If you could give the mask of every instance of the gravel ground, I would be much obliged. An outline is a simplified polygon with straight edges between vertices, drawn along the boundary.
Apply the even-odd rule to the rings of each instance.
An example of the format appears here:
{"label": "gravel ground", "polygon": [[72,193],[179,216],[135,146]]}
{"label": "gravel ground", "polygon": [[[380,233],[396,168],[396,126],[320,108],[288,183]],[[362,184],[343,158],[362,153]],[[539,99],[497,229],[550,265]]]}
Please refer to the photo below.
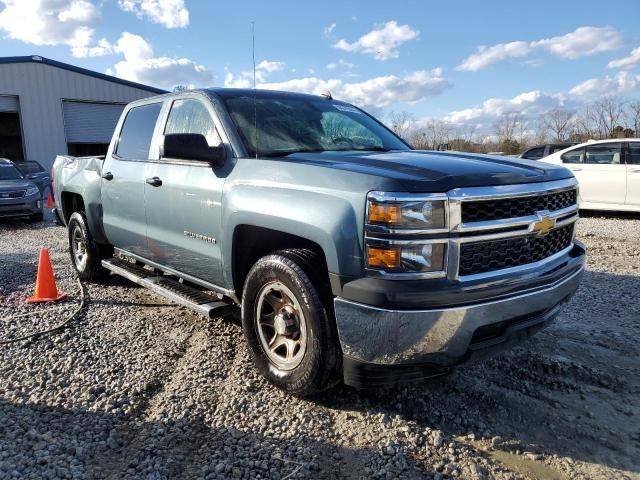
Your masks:
{"label": "gravel ground", "polygon": [[[342,387],[309,401],[288,396],[268,385],[251,366],[239,326],[230,319],[207,321],[117,277],[87,287],[87,308],[65,330],[38,339],[0,347],[0,478],[136,478],[152,480],[168,478],[343,478],[586,479],[640,479],[640,361],[637,348],[640,331],[640,216],[606,217],[592,215],[580,221],[579,236],[589,247],[589,268],[580,290],[555,323],[525,344],[494,359],[459,370],[442,380],[400,389],[365,393]],[[68,257],[65,230],[48,222],[37,225],[0,222],[0,337],[10,337],[53,326],[78,305],[79,291]],[[26,306],[23,299],[32,292],[38,247],[49,246],[59,288],[71,296],[60,310],[49,306]],[[6,317],[29,312],[38,314],[11,319]]]}

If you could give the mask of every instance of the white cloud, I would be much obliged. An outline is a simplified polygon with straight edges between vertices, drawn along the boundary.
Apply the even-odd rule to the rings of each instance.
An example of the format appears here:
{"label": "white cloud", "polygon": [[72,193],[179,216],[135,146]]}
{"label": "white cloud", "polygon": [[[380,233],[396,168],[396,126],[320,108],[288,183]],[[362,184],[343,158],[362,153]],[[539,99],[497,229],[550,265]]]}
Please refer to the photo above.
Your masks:
{"label": "white cloud", "polygon": [[603,52],[614,50],[620,46],[621,40],[621,34],[611,27],[598,27],[584,26],[578,28],[573,32],[560,36],[540,40],[536,42],[532,42],[532,47],[536,48],[540,47],[559,57],[573,59],[584,56],[588,56]]}
{"label": "white cloud", "polygon": [[146,84],[167,88],[171,88],[177,85],[184,85],[190,87],[208,86],[212,79],[212,74],[204,66],[197,64],[188,58],[162,57],[155,57],[151,46],[142,36],[124,32],[114,47],[115,52],[123,54],[124,60],[116,63],[110,72],[121,78]]}
{"label": "white cloud", "polygon": [[561,96],[546,94],[537,90],[528,92],[524,92],[512,98],[490,98],[483,102],[482,106],[452,112],[445,116],[444,119],[454,124],[465,125],[491,125],[499,118],[505,115],[510,114],[517,113],[524,118],[533,118],[543,113],[561,105],[563,101]]}
{"label": "white cloud", "polygon": [[337,25],[335,24],[337,23],[332,23],[324,28],[324,34],[327,36],[331,35],[331,34]]}
{"label": "white cloud", "polygon": [[338,62],[326,64],[326,68],[330,70],[336,69],[339,66],[343,67],[346,69],[351,69],[355,67],[356,66],[352,63],[348,62],[343,59],[339,59]]}
{"label": "white cloud", "polygon": [[[312,77],[293,79],[281,82],[260,82],[256,87],[265,89],[294,91],[303,93],[320,94],[330,90],[334,98],[351,102],[364,107],[383,107],[398,103],[413,103],[439,94],[450,85],[442,75],[442,70],[437,68],[432,70],[419,70],[403,77],[391,75],[372,78],[361,82],[347,83],[339,79],[323,79]],[[225,86],[250,87],[249,79],[243,76],[235,77],[228,71],[225,80]]]}
{"label": "white cloud", "polygon": [[72,48],[72,52],[73,56],[78,58],[91,57],[97,57],[106,55],[114,53],[114,47],[107,39],[103,38],[98,41],[96,45],[92,46],[77,46]]}
{"label": "white cloud", "polygon": [[518,41],[500,44],[489,47],[483,46],[478,47],[477,52],[466,58],[457,68],[458,70],[477,71],[482,69],[493,63],[509,58],[523,57],[530,53],[531,49],[530,45],[526,42]]}
{"label": "white cloud", "polygon": [[640,64],[640,47],[638,47],[631,51],[632,52],[628,56],[610,61],[608,64],[608,68],[627,68],[635,66],[636,64]]}
{"label": "white cloud", "polygon": [[395,21],[390,21],[383,25],[379,25],[371,31],[360,37],[357,41],[350,43],[343,39],[341,39],[332,47],[349,52],[357,52],[372,55],[378,60],[386,60],[399,57],[399,53],[398,48],[404,43],[418,38],[420,32],[407,25],[400,25]]}
{"label": "white cloud", "polygon": [[[246,71],[242,72],[238,75],[234,75],[228,68],[225,68],[225,78],[224,83],[225,87],[238,88],[249,88],[253,83],[253,71]],[[283,70],[286,64],[285,62],[263,60],[255,66],[255,75],[256,83],[261,83],[266,82],[266,78],[272,73]]]}
{"label": "white cloud", "polygon": [[267,73],[272,73],[283,69],[285,65],[285,62],[264,60],[256,65],[256,70]]}
{"label": "white cloud", "polygon": [[118,4],[122,10],[135,13],[140,19],[145,18],[154,23],[158,23],[168,28],[183,28],[189,25],[189,12],[185,5],[184,0],[118,0]]}
{"label": "white cloud", "polygon": [[584,56],[588,56],[618,48],[621,42],[621,34],[611,27],[600,27],[584,26],[578,28],[574,31],[564,35],[529,42],[519,41],[498,44],[490,47],[480,46],[476,52],[465,59],[457,68],[458,70],[477,71],[483,69],[494,63],[508,58],[523,57],[535,50],[545,50],[557,57],[573,59]]}
{"label": "white cloud", "polygon": [[0,13],[0,29],[5,31],[8,38],[36,45],[66,45],[72,48],[72,55],[89,47],[92,42],[95,28],[100,21],[100,10],[92,1],[86,0],[0,0],[5,7]]}
{"label": "white cloud", "polygon": [[576,97],[593,97],[613,95],[619,95],[631,92],[640,89],[640,75],[635,75],[625,71],[620,71],[615,75],[589,79],[575,86],[569,91],[569,95]]}

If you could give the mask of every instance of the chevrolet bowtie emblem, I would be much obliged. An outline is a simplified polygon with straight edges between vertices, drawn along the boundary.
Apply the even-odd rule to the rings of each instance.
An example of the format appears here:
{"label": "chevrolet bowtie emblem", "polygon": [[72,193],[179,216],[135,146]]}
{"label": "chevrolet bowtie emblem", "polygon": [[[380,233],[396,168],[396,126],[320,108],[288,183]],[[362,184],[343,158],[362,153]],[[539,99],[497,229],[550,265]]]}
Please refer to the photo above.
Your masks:
{"label": "chevrolet bowtie emblem", "polygon": [[549,231],[555,227],[556,223],[555,219],[549,216],[544,213],[538,213],[539,220],[532,224],[531,231],[540,235],[546,235]]}

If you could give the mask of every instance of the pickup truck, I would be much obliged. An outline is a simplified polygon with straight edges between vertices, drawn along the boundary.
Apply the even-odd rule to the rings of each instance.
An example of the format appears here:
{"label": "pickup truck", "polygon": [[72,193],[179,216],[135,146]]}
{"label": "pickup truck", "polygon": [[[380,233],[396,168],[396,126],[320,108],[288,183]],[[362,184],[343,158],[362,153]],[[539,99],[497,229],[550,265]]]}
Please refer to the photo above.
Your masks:
{"label": "pickup truck", "polygon": [[240,307],[243,333],[254,365],[270,382],[291,393],[305,396],[342,382],[357,388],[379,388],[443,375],[459,365],[488,356],[517,344],[551,322],[579,285],[585,266],[585,248],[573,236],[578,214],[576,179],[566,168],[536,162],[454,152],[416,151],[365,111],[332,97],[246,89],[208,89],[163,95],[133,102],[124,109],[105,157],[57,157],[53,170],[55,203],[68,230],[71,260],[81,279],[92,281],[111,271],[215,319],[228,308]]}

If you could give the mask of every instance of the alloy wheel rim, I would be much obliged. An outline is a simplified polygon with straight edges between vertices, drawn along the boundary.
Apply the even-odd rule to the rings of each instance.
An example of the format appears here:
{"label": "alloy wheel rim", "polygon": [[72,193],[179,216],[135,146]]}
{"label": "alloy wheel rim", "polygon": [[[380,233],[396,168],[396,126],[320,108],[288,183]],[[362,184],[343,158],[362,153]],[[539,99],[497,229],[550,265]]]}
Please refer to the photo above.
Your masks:
{"label": "alloy wheel rim", "polygon": [[85,241],[84,236],[80,227],[76,226],[73,231],[72,238],[72,244],[74,259],[79,270],[83,270],[86,264],[87,258],[86,242]]}
{"label": "alloy wheel rim", "polygon": [[281,282],[274,281],[265,285],[260,291],[256,305],[256,327],[262,348],[272,364],[282,370],[291,370],[295,368],[301,363],[305,353],[307,344],[306,333],[306,320],[299,303],[292,291]]}

